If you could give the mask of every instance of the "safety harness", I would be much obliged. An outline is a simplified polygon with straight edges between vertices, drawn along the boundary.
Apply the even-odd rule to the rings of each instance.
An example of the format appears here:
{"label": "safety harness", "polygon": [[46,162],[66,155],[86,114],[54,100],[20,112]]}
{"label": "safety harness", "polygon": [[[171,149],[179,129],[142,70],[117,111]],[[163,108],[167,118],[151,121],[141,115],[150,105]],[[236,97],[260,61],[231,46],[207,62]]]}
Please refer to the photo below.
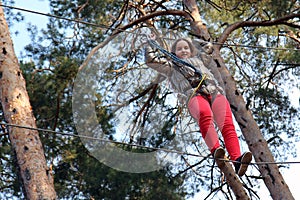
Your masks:
{"label": "safety harness", "polygon": [[165,55],[170,58],[171,58],[171,60],[174,64],[174,68],[184,76],[189,82],[192,88],[194,88],[194,90],[192,96],[196,93],[201,93],[201,87],[206,84],[205,83],[206,75],[201,73],[201,71],[191,64],[177,57],[177,56],[163,48],[154,40],[149,39],[148,41],[150,45],[154,48],[158,49],[160,51]]}

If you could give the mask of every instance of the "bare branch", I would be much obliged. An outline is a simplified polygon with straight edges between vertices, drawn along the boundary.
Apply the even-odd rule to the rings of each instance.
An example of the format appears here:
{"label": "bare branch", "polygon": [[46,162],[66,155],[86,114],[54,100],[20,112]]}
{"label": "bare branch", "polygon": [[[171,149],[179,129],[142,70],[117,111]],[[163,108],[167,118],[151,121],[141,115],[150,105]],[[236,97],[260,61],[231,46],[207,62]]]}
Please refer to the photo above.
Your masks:
{"label": "bare branch", "polygon": [[150,15],[143,16],[132,22],[120,28],[114,29],[114,31],[111,35],[110,37],[109,37],[104,41],[99,44],[91,50],[86,59],[83,63],[79,68],[79,71],[83,69],[88,63],[93,55],[101,48],[102,48],[106,45],[120,33],[122,32],[126,32],[126,30],[135,26],[136,26],[141,23],[158,16],[171,15],[175,16],[173,15],[184,16],[185,18],[189,18],[190,17],[188,13],[184,11],[174,10],[171,10],[167,11],[158,11],[148,14]]}
{"label": "bare branch", "polygon": [[[283,25],[287,25],[287,21],[292,19],[300,17],[300,14],[291,14],[280,18],[272,20],[266,21],[245,21],[237,22],[233,24],[228,26],[225,30],[221,37],[218,39],[218,43],[223,44],[227,39],[230,34],[234,31],[239,28],[246,27],[266,26],[272,26],[281,24]],[[217,45],[220,50],[221,46],[222,45]]]}
{"label": "bare branch", "polygon": [[204,30],[207,30],[206,25],[202,20],[199,14],[199,10],[194,0],[183,0],[184,4],[187,8],[190,13],[191,17],[187,18],[188,19],[190,20],[191,26],[193,29],[194,33],[199,33],[196,35],[200,38],[205,40],[206,41],[210,41],[210,37],[211,38],[208,32]]}
{"label": "bare branch", "polygon": [[124,1],[123,7],[122,7],[118,17],[115,19],[113,23],[110,27],[112,27],[109,29],[114,29],[114,28],[119,26],[122,22],[125,17],[125,15],[129,5],[129,1],[127,0],[126,1],[125,3]]}
{"label": "bare branch", "polygon": [[[203,162],[207,160],[210,155],[207,156],[203,158],[203,159],[196,163],[192,165],[189,163],[188,162],[182,155],[182,157],[188,166],[187,168],[181,171],[174,176],[174,178],[186,172],[191,169],[195,172],[195,170],[193,168],[197,166],[202,164]],[[202,176],[197,173],[196,174],[200,176]]]}
{"label": "bare branch", "polygon": [[[298,43],[298,49],[300,46],[300,38],[296,36],[298,35],[294,34],[295,33],[291,31],[287,31],[287,33],[285,35],[287,36]],[[300,29],[300,26],[299,27]]]}

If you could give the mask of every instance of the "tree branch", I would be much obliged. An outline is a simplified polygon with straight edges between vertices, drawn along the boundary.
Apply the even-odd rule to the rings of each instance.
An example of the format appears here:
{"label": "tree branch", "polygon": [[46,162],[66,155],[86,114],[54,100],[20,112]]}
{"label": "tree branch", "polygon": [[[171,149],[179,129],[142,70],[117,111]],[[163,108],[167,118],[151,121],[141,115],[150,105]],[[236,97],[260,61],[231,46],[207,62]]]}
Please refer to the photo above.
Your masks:
{"label": "tree branch", "polygon": [[[300,14],[291,14],[274,20],[266,21],[245,21],[237,22],[228,26],[225,30],[221,36],[218,40],[218,42],[219,44],[223,44],[227,39],[230,34],[234,31],[239,28],[246,27],[265,26],[272,26],[282,24],[291,26],[291,24],[287,24],[287,21],[294,18],[300,17]],[[220,46],[222,45],[217,45],[219,50],[222,47]]]}
{"label": "tree branch", "polygon": [[114,29],[114,30],[110,37],[109,37],[105,40],[93,48],[90,52],[85,60],[79,68],[79,71],[83,69],[88,63],[93,55],[101,48],[102,48],[106,45],[119,34],[119,33],[124,32],[128,29],[133,27],[152,18],[159,16],[171,15],[173,16],[175,15],[180,16],[184,16],[184,17],[189,19],[190,17],[190,16],[187,12],[183,11],[175,10],[170,10],[166,11],[158,11],[148,14],[150,15],[143,16],[132,22],[120,28]]}
{"label": "tree branch", "polygon": [[[291,31],[287,31],[287,33],[285,35],[293,40],[298,43],[298,49],[300,46],[300,38]],[[300,25],[299,28],[300,30]]]}

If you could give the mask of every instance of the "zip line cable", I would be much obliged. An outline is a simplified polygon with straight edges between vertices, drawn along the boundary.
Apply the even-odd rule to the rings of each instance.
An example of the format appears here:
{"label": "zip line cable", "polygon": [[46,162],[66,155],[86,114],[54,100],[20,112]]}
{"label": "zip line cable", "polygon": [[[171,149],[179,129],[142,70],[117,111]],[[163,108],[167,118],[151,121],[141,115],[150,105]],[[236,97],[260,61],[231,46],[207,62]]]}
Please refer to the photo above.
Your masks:
{"label": "zip line cable", "polygon": [[35,14],[49,17],[54,18],[60,19],[73,22],[79,23],[87,25],[94,26],[99,28],[108,29],[109,27],[110,26],[88,22],[76,19],[72,19],[64,17],[51,14],[47,13],[40,12],[32,10],[22,8],[13,6],[5,5],[0,3],[0,6],[21,11]]}
{"label": "zip line cable", "polygon": [[53,130],[37,128],[19,125],[15,124],[11,124],[5,123],[0,122],[0,125],[8,126],[13,127],[20,128],[45,132],[62,135],[76,137],[85,139],[94,140],[110,143],[120,145],[127,145],[129,146],[143,148],[151,150],[159,150],[164,151],[170,153],[174,153],[182,155],[187,155],[197,157],[207,157],[205,156],[201,156],[201,155],[184,152],[162,148],[150,147],[136,144],[132,144],[128,143],[115,141],[102,138],[98,138],[89,136],[81,135],[76,135],[72,133],[68,133],[59,131],[53,131]]}
{"label": "zip line cable", "polygon": [[[120,28],[116,28],[110,27],[108,25],[92,23],[93,22],[88,22],[76,19],[72,19],[65,17],[55,15],[47,13],[40,12],[32,10],[22,8],[13,6],[5,5],[0,3],[0,6],[7,7],[5,8],[15,9],[21,11],[35,14],[49,17],[59,19],[73,22],[83,24],[92,26],[108,30],[110,29],[113,30],[118,30],[121,32],[125,32],[133,34],[136,34],[129,31],[124,30]],[[228,47],[237,47],[252,48],[256,48],[265,49],[270,50],[268,49],[283,51],[300,51],[300,49],[290,48],[269,47],[261,46],[249,45],[235,44],[212,42],[211,42],[212,44],[221,45]]]}
{"label": "zip line cable", "polygon": [[[215,159],[212,157],[202,156],[202,155],[185,152],[181,151],[174,150],[162,148],[150,147],[142,145],[128,143],[115,141],[102,138],[97,138],[89,136],[79,135],[75,135],[75,134],[57,131],[55,131],[47,129],[37,128],[19,125],[15,124],[11,124],[0,122],[0,125],[26,129],[33,130],[50,133],[61,135],[69,136],[86,139],[94,140],[120,145],[126,145],[134,147],[144,148],[145,149],[159,151],[163,151],[169,153],[175,153],[181,155],[185,155],[189,156],[206,158],[211,159]],[[285,161],[281,162],[252,162],[248,164],[250,165],[255,165],[282,164],[300,164],[300,161]],[[218,159],[225,162],[240,163],[239,161],[230,160],[224,159]]]}

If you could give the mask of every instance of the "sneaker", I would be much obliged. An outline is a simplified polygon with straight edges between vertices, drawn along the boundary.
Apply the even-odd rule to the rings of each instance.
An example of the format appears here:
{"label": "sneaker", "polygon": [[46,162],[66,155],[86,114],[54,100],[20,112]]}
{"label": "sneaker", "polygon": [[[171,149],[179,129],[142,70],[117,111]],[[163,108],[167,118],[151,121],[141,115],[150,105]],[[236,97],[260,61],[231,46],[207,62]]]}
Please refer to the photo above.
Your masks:
{"label": "sneaker", "polygon": [[224,160],[220,160],[220,159],[224,159],[225,154],[225,150],[221,147],[219,147],[214,151],[213,156],[219,168],[223,167],[225,164]]}
{"label": "sneaker", "polygon": [[242,176],[246,173],[248,166],[250,163],[252,159],[252,153],[250,152],[245,152],[244,154],[237,159],[235,160],[238,161],[234,163],[236,173],[241,177]]}

